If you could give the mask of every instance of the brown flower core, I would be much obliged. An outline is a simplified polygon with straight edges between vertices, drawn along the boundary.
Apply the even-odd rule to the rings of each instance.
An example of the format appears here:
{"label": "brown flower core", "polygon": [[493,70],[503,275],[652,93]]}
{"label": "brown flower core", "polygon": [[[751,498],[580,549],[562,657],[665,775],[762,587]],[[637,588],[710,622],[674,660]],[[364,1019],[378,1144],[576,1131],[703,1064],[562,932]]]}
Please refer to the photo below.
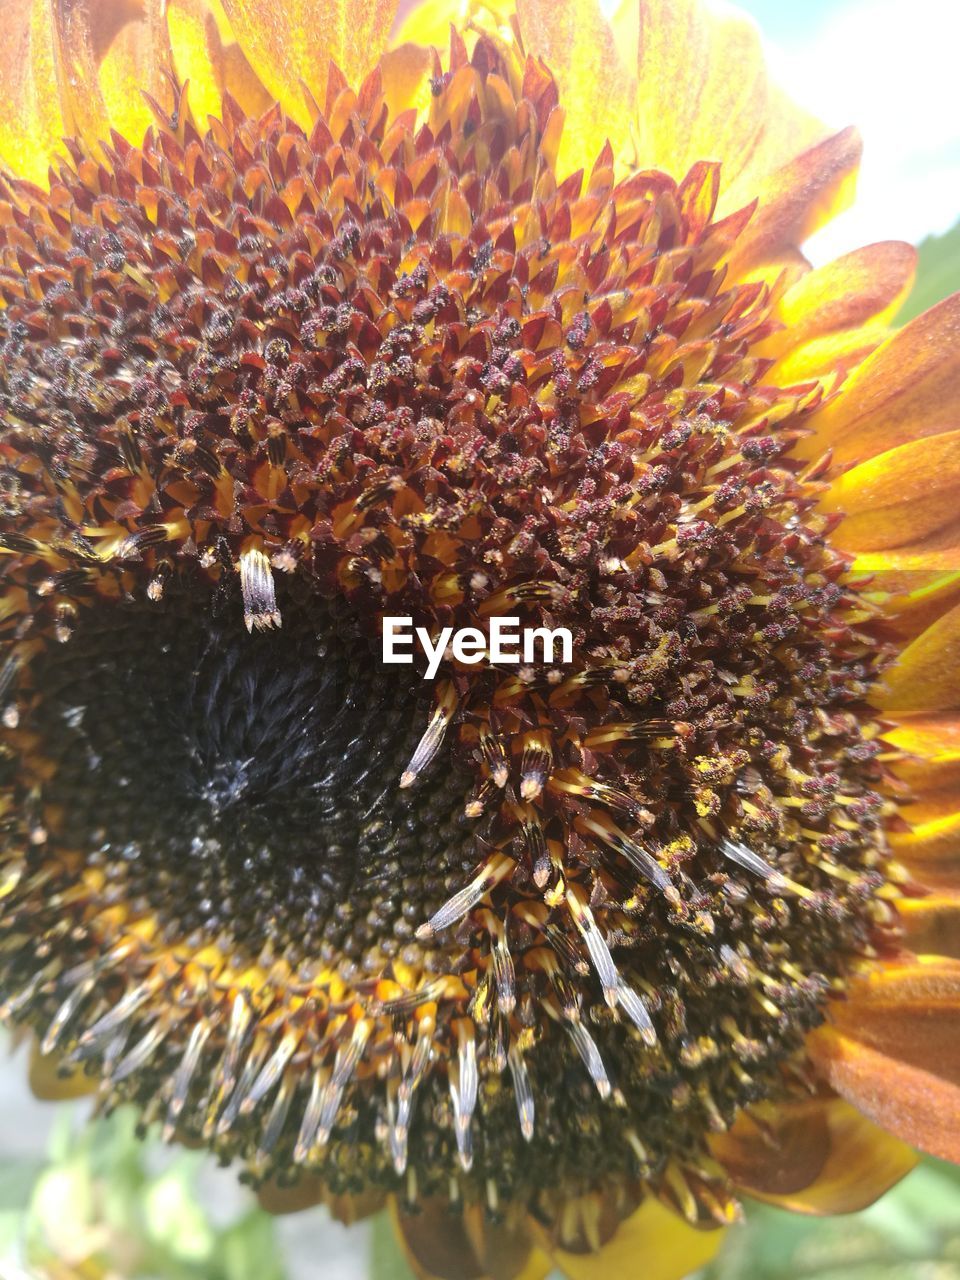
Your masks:
{"label": "brown flower core", "polygon": [[[7,1015],[29,1023],[66,1065],[86,1064],[110,1102],[129,1098],[180,1134],[242,1159],[254,1179],[294,1180],[307,1169],[334,1193],[382,1188],[528,1203],[550,1218],[568,1195],[614,1186],[622,1207],[653,1182],[695,1216],[727,1213],[704,1144],[749,1101],[800,1087],[804,1033],[857,957],[875,947],[885,854],[866,689],[877,668],[877,629],[850,591],[790,448],[821,388],[773,386],[753,348],[771,332],[767,287],[728,282],[724,263],[750,213],[713,221],[717,169],[700,164],[680,183],[650,171],[614,185],[611,154],[558,186],[550,164],[560,125],[553,81],[532,66],[520,85],[484,38],[436,79],[428,124],[389,115],[376,74],[355,95],[337,80],[309,138],[279,113],[245,120],[229,100],[208,134],[162,121],[140,150],[115,139],[102,164],[77,145],[47,194],[14,179],[0,186],[0,410],[3,422],[5,908],[0,926],[0,981]],[[399,613],[428,628],[486,625],[496,615],[573,631],[573,666],[465,667],[448,658],[435,685],[379,663],[380,620]]]}

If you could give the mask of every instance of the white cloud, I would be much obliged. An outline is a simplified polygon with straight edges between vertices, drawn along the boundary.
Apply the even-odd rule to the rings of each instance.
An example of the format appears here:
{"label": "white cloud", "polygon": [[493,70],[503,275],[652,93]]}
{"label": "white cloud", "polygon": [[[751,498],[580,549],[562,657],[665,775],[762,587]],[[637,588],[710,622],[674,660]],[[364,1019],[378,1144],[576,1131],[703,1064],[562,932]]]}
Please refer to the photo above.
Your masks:
{"label": "white cloud", "polygon": [[864,155],[856,205],[812,240],[807,250],[818,263],[857,245],[890,238],[918,241],[927,233],[948,230],[960,215],[960,123],[957,58],[960,41],[960,9],[942,0],[857,0],[838,4],[815,26],[788,47],[769,43],[771,69],[789,93],[832,125],[857,124],[864,138]]}
{"label": "white cloud", "polygon": [[[799,0],[782,0],[797,9],[786,9],[759,21],[773,76],[798,102],[833,126],[857,125],[864,137],[865,150],[856,205],[808,242],[807,252],[818,264],[859,245],[883,239],[904,239],[913,242],[948,229],[960,218],[960,72],[960,6],[949,0],[837,0],[825,11],[813,6],[809,18],[801,13]],[[610,12],[619,0],[601,0]],[[774,39],[770,30],[792,34]]]}

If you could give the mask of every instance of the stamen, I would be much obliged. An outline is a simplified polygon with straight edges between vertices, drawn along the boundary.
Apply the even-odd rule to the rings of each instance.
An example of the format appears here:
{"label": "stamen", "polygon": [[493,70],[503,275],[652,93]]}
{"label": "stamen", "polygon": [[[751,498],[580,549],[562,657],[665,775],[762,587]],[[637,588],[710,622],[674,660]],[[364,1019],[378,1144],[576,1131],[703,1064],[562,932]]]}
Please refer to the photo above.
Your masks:
{"label": "stamen", "polygon": [[491,954],[498,1006],[501,1013],[507,1015],[514,1009],[516,1002],[516,979],[514,963],[509,946],[506,921],[502,922],[490,913],[490,926],[492,938],[492,949]]}
{"label": "stamen", "polygon": [[541,890],[545,888],[550,879],[551,859],[540,822],[535,816],[530,816],[524,822],[523,831],[534,883]]}
{"label": "stamen", "polygon": [[250,548],[241,555],[239,565],[245,624],[248,632],[281,627],[282,619],[277,607],[275,588],[270,561],[264,553],[256,548]]}
{"label": "stamen", "polygon": [[679,902],[679,895],[666,870],[643,848],[634,840],[615,827],[603,825],[590,816],[583,816],[578,819],[579,824],[608,847],[625,857],[650,883],[663,892],[670,902]]}
{"label": "stamen", "polygon": [[619,972],[607,945],[598,927],[588,904],[581,900],[581,890],[572,886],[567,889],[566,900],[572,917],[586,944],[589,954],[602,986],[605,1000],[610,1007],[617,1005],[618,989],[622,982]]}
{"label": "stamen", "polygon": [[235,1082],[239,1059],[252,1023],[252,1012],[247,995],[241,992],[236,995],[234,999],[222,1059],[218,1068],[215,1089],[225,1095],[232,1089]]}
{"label": "stamen", "polygon": [[611,1085],[597,1045],[581,1021],[575,1021],[567,1024],[567,1030],[602,1098],[607,1100],[611,1093]]}
{"label": "stamen", "polygon": [[780,892],[788,891],[808,901],[815,899],[817,895],[805,886],[788,877],[768,864],[765,860],[741,843],[732,841],[724,837],[721,841],[721,850],[731,860],[765,879],[773,890]]}
{"label": "stamen", "polygon": [[284,1130],[298,1082],[298,1076],[295,1070],[289,1068],[284,1075],[259,1142],[254,1162],[261,1166],[265,1164]]}
{"label": "stamen", "polygon": [[427,1071],[432,1056],[434,1024],[432,1018],[427,1017],[421,1020],[417,1043],[408,1069],[400,1083],[397,1098],[397,1111],[395,1120],[390,1130],[390,1151],[396,1173],[402,1176],[407,1162],[409,1129],[416,1090]]}
{"label": "stamen", "polygon": [[401,775],[399,786],[404,789],[410,787],[433,760],[439,751],[456,706],[456,696],[452,685],[447,683],[440,692],[439,700],[426,730],[420,740],[406,768]]}
{"label": "stamen", "polygon": [[296,1164],[304,1164],[312,1148],[319,1123],[325,1088],[329,1073],[327,1067],[318,1067],[314,1073],[308,1103],[303,1115],[294,1148],[293,1159]]}
{"label": "stamen", "polygon": [[166,1037],[170,1029],[169,1024],[161,1017],[118,1064],[112,1073],[111,1082],[117,1084],[146,1064]]}
{"label": "stamen", "polygon": [[645,1003],[636,991],[621,980],[616,989],[617,1001],[637,1028],[646,1044],[652,1048],[657,1042],[657,1033]]}
{"label": "stamen", "polygon": [[196,1023],[191,1033],[184,1053],[172,1079],[169,1104],[163,1132],[164,1141],[168,1141],[172,1138],[177,1120],[183,1109],[189,1091],[190,1083],[199,1064],[203,1049],[212,1030],[212,1023],[206,1020],[202,1020]]}
{"label": "stamen", "polygon": [[67,1025],[95,986],[97,976],[94,973],[76,986],[59,1007],[52,1020],[41,1043],[41,1053],[46,1056],[54,1051]]}
{"label": "stamen", "polygon": [[295,1052],[301,1038],[300,1029],[291,1029],[282,1038],[279,1045],[262,1070],[241,1104],[240,1115],[248,1115],[253,1111],[257,1104],[275,1085]]}
{"label": "stamen", "polygon": [[81,1035],[79,1042],[81,1046],[87,1046],[106,1037],[131,1017],[145,1003],[162,983],[157,976],[132,989],[118,1001],[114,1007]]}
{"label": "stamen", "polygon": [[744,868],[768,880],[777,875],[776,870],[757,854],[739,842],[735,842],[724,837],[721,841],[721,849],[725,856]]}
{"label": "stamen", "polygon": [[329,1081],[324,1088],[320,1108],[319,1123],[312,1147],[323,1147],[328,1140],[340,1108],[344,1091],[351,1079],[362,1057],[372,1029],[372,1023],[362,1019],[356,1023],[350,1042],[340,1047],[335,1058],[333,1071]]}
{"label": "stamen", "polygon": [[467,1019],[462,1019],[457,1023],[458,1045],[458,1060],[450,1075],[449,1086],[454,1109],[455,1132],[460,1162],[465,1172],[471,1170],[473,1158],[471,1125],[477,1100],[478,1086],[475,1034],[473,1023]]}
{"label": "stamen", "polygon": [[515,868],[513,860],[505,855],[499,854],[489,859],[469,883],[440,907],[429,920],[417,929],[416,935],[421,941],[425,941],[463,918],[482,900],[484,896]]}
{"label": "stamen", "polygon": [[524,1058],[518,1044],[514,1043],[508,1053],[508,1062],[512,1077],[521,1132],[525,1140],[529,1142],[533,1138],[535,1118],[535,1101],[531,1082]]}
{"label": "stamen", "polygon": [[481,752],[490,770],[492,780],[497,788],[502,789],[506,787],[509,777],[509,767],[502,739],[487,732],[481,739]]}
{"label": "stamen", "polygon": [[521,772],[520,795],[522,799],[528,801],[536,799],[541,793],[549,773],[551,761],[551,752],[541,743],[534,741],[524,746],[521,759]]}
{"label": "stamen", "polygon": [[216,1124],[215,1133],[218,1138],[228,1133],[240,1114],[240,1109],[244,1100],[259,1074],[269,1048],[269,1042],[259,1043],[255,1041],[241,1072],[237,1084]]}

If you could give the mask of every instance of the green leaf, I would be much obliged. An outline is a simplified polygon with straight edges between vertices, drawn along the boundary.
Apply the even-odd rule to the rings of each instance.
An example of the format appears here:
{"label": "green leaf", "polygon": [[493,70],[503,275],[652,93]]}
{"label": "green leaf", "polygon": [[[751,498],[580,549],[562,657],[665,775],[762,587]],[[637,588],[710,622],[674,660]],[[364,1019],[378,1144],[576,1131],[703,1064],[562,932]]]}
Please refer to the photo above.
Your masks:
{"label": "green leaf", "polygon": [[729,1231],[717,1259],[699,1275],[701,1280],[872,1280],[920,1280],[921,1276],[949,1280],[960,1279],[960,1170],[939,1161],[927,1160],[872,1206],[858,1213],[830,1218],[810,1217],[755,1203],[747,1203],[745,1226]]}
{"label": "green leaf", "polygon": [[903,324],[939,301],[960,289],[960,222],[953,229],[940,236],[928,236],[918,246],[919,259],[916,281],[913,289],[897,318],[897,324]]}
{"label": "green leaf", "polygon": [[284,1280],[285,1272],[280,1256],[273,1219],[264,1210],[254,1209],[220,1234],[214,1253],[221,1267],[224,1280]]}
{"label": "green leaf", "polygon": [[372,1230],[371,1259],[369,1274],[369,1280],[416,1280],[404,1257],[390,1218],[386,1212],[382,1212],[373,1219]]}

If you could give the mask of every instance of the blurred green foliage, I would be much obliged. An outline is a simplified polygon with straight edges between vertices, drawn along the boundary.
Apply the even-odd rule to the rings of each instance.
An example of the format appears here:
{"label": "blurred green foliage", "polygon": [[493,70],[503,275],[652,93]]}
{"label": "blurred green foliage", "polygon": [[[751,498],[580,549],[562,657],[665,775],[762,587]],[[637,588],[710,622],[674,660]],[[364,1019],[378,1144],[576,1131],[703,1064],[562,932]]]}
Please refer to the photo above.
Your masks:
{"label": "blurred green foliage", "polygon": [[928,236],[918,246],[918,268],[916,282],[910,296],[897,316],[897,324],[905,323],[948,295],[960,289],[960,222],[953,229],[939,236]]}
{"label": "blurred green foliage", "polygon": [[[92,1125],[76,1128],[65,1104],[48,1159],[8,1162],[0,1171],[0,1275],[45,1280],[285,1280],[289,1272],[280,1254],[273,1218],[257,1209],[243,1209],[232,1221],[215,1223],[197,1184],[206,1155],[181,1151],[158,1161],[157,1145],[136,1139],[134,1116],[126,1108]],[[729,1231],[719,1256],[696,1280],[960,1280],[960,1168],[928,1159],[873,1207],[856,1214],[820,1220],[748,1202],[745,1224]],[[413,1280],[384,1214],[375,1221],[367,1280]]]}
{"label": "blurred green foliage", "polygon": [[224,1225],[215,1225],[196,1187],[207,1155],[179,1150],[170,1159],[156,1160],[157,1148],[136,1138],[134,1113],[125,1107],[110,1117],[76,1129],[71,1122],[72,1107],[63,1105],[47,1162],[28,1160],[6,1162],[0,1173],[0,1276],[15,1275],[14,1264],[31,1277],[53,1280],[131,1280],[138,1276],[156,1280],[284,1280],[271,1216],[253,1208]]}
{"label": "blurred green foliage", "polygon": [[719,1256],[698,1276],[704,1280],[925,1280],[960,1280],[960,1168],[928,1159],[874,1205],[860,1213],[823,1219],[796,1214],[755,1203],[746,1206],[746,1226],[729,1232]]}

